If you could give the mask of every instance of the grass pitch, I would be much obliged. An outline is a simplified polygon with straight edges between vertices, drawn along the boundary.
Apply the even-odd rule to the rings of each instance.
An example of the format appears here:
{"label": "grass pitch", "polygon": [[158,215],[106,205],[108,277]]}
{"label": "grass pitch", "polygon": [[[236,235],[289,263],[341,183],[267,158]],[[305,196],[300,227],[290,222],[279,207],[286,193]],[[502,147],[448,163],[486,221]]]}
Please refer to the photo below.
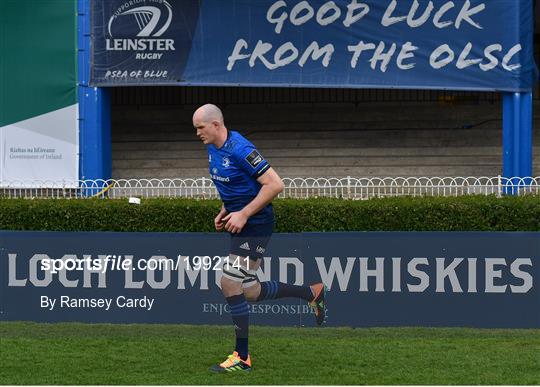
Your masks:
{"label": "grass pitch", "polygon": [[207,371],[209,366],[224,359],[231,350],[234,335],[231,327],[172,325],[120,325],[65,323],[60,324],[14,323],[2,322],[0,326],[0,384],[248,384],[534,384],[540,384],[540,330],[505,330],[410,328],[355,329],[345,328],[287,328],[251,327],[250,347],[254,369],[251,374],[213,374]]}

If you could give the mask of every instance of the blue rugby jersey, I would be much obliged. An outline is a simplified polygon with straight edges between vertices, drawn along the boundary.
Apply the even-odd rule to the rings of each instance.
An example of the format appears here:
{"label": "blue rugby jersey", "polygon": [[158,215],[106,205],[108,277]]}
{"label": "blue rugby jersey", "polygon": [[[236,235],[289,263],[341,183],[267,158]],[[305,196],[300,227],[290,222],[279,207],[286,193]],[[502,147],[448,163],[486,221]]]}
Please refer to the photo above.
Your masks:
{"label": "blue rugby jersey", "polygon": [[[210,175],[228,212],[234,212],[242,209],[255,198],[261,188],[261,184],[256,179],[269,169],[270,165],[257,150],[253,144],[236,131],[229,131],[228,136],[222,147],[218,149],[213,144],[207,145]],[[248,219],[248,224],[262,224],[274,222],[273,206],[269,204],[260,211]]]}

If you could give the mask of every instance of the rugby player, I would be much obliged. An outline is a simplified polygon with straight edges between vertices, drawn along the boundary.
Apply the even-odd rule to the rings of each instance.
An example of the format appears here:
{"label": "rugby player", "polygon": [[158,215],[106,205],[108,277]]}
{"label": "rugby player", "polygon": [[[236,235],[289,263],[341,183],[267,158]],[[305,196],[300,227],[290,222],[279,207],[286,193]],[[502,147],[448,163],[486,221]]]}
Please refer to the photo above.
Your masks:
{"label": "rugby player", "polygon": [[197,135],[207,147],[210,174],[224,204],[214,220],[216,230],[227,230],[231,237],[230,241],[229,260],[224,263],[221,281],[221,290],[230,308],[236,335],[236,345],[234,351],[225,361],[210,368],[214,372],[242,372],[251,371],[252,365],[248,349],[249,323],[249,309],[248,302],[257,302],[288,297],[299,298],[308,301],[314,310],[317,324],[322,325],[326,316],[325,301],[325,287],[321,282],[308,286],[297,286],[275,281],[260,282],[256,273],[272,233],[275,219],[271,202],[284,188],[283,181],[250,141],[237,132],[227,130],[221,110],[215,105],[207,104],[198,108],[193,115],[193,123]]}

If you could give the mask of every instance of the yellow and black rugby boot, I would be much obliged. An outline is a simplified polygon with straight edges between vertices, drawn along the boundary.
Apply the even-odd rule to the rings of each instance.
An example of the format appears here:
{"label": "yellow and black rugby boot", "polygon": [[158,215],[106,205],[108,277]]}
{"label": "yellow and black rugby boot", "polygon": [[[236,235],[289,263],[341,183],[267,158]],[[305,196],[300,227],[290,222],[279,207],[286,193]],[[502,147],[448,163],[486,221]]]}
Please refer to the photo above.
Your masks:
{"label": "yellow and black rugby boot", "polygon": [[238,372],[250,372],[252,368],[251,367],[251,360],[249,354],[247,359],[243,360],[239,357],[238,352],[234,351],[233,354],[229,355],[225,361],[217,365],[211,366],[210,371],[221,373]]}
{"label": "yellow and black rugby boot", "polygon": [[313,300],[308,304],[314,309],[316,320],[316,322],[319,326],[326,322],[327,312],[325,301],[326,291],[326,287],[321,283],[317,283],[310,286],[314,296]]}

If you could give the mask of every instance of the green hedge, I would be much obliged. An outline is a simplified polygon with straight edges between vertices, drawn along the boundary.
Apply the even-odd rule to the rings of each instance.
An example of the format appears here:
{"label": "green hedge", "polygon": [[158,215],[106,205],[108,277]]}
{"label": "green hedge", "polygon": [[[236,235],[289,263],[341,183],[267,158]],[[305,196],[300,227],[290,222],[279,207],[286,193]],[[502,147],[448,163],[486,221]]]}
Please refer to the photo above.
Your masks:
{"label": "green hedge", "polygon": [[[493,196],[465,196],[461,197],[435,197],[419,198],[403,197],[357,201],[334,199],[322,199],[296,200],[292,199],[276,200],[274,204],[277,219],[276,232],[326,231],[540,231],[540,196],[530,196],[497,198]],[[168,199],[142,199],[142,205],[128,204],[127,199],[108,200],[98,199],[75,200],[45,199],[0,199],[0,230],[96,231],[149,231],[166,232],[193,231],[206,232],[213,231],[213,220],[222,204],[216,200]]]}

